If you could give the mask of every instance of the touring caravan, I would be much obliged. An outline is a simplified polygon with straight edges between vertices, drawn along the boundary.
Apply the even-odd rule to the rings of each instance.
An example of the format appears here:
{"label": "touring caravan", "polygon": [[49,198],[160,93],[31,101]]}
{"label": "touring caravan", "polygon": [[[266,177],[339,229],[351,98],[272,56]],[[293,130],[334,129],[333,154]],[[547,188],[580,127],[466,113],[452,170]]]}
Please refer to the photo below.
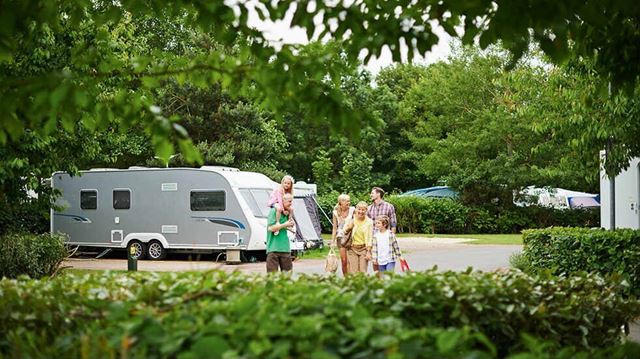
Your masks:
{"label": "touring caravan", "polygon": [[[69,235],[69,244],[89,247],[133,249],[137,258],[162,259],[167,251],[178,250],[205,252],[230,251],[264,251],[266,238],[266,220],[269,210],[266,206],[271,191],[278,185],[261,173],[240,171],[236,168],[212,166],[204,166],[200,168],[152,168],[134,167],[127,169],[94,169],[81,172],[78,177],[62,172],[52,174],[52,187],[62,193],[51,213],[51,233],[61,232]],[[295,234],[289,233],[293,250],[302,250],[305,242],[297,240]],[[304,219],[304,208],[298,210],[294,200],[294,212]]]}

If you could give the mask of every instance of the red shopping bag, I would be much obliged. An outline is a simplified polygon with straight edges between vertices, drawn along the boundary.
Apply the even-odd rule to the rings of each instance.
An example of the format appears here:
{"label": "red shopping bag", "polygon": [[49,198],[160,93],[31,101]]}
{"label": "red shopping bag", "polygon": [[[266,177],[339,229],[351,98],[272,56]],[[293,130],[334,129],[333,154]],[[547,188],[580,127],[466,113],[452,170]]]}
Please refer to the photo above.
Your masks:
{"label": "red shopping bag", "polygon": [[400,258],[400,265],[402,272],[405,272],[410,271],[410,268],[407,262],[404,258]]}

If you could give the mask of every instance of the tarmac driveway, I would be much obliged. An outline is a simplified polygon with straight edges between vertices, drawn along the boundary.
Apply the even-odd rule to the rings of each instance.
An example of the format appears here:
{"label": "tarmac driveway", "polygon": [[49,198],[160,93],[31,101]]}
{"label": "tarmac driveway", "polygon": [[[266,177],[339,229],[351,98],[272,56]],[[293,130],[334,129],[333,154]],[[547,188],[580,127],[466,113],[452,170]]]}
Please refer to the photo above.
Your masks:
{"label": "tarmac driveway", "polygon": [[[512,254],[521,251],[521,245],[480,245],[466,244],[464,239],[442,238],[399,238],[399,245],[412,270],[425,270],[436,266],[441,270],[449,270],[462,271],[470,267],[478,270],[489,271],[509,267],[509,258]],[[138,262],[138,270],[143,271],[202,271],[216,269],[220,269],[228,271],[240,271],[248,273],[265,273],[265,262],[251,263],[244,263],[236,265],[228,265],[211,261],[191,261],[179,260],[157,261],[143,260]],[[127,263],[126,259],[79,259],[74,258],[64,261],[63,265],[78,269],[103,270],[127,270]],[[324,259],[306,259],[302,258],[294,262],[294,273],[317,274],[324,274]]]}

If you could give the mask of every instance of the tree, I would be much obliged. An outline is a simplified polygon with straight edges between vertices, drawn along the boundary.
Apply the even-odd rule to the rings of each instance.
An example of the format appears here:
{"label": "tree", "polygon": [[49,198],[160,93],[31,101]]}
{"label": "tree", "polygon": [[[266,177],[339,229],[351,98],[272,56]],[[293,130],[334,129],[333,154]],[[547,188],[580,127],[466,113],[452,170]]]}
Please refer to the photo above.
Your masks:
{"label": "tree", "polygon": [[[373,159],[373,181],[385,182],[385,171],[397,178],[411,178],[416,169],[403,170],[404,164],[414,161],[410,152],[394,157],[388,155],[407,138],[388,114],[394,113],[393,96],[404,96],[393,83],[388,91],[381,87],[380,97],[359,83],[351,70],[360,55],[377,56],[386,45],[398,61],[404,44],[422,55],[438,42],[431,22],[437,22],[450,34],[468,44],[478,42],[482,48],[498,43],[510,50],[513,56],[505,65],[512,68],[533,41],[558,65],[570,60],[589,63],[591,94],[597,94],[611,82],[612,94],[589,100],[609,115],[607,122],[584,114],[571,120],[586,129],[574,142],[592,151],[613,140],[617,149],[606,167],[615,172],[626,165],[629,158],[640,154],[637,142],[640,132],[635,114],[640,57],[639,25],[640,9],[630,0],[610,2],[567,0],[557,2],[489,0],[453,1],[374,1],[297,3],[293,1],[221,2],[190,0],[167,3],[160,1],[4,0],[0,5],[0,141],[4,154],[3,165],[16,159],[15,148],[34,139],[44,144],[59,136],[90,136],[116,132],[123,136],[139,130],[143,132],[134,142],[129,160],[125,154],[107,160],[125,164],[144,155],[146,141],[150,141],[156,154],[166,159],[177,149],[190,164],[203,161],[180,117],[161,102],[167,83],[202,88],[219,85],[233,98],[251,98],[270,118],[299,121],[304,131],[325,131],[324,126],[330,124],[331,136],[321,136],[339,173],[343,155],[356,146]],[[322,39],[325,34],[335,39],[329,47],[315,42],[308,46],[272,44],[247,23],[252,6],[264,19],[281,20],[293,12],[292,26],[302,26],[311,38]],[[307,155],[281,154],[287,170],[297,168],[305,179],[312,178],[313,147],[304,145]],[[29,177],[26,183],[36,183],[32,161],[22,171]],[[577,127],[567,125],[557,132],[568,137]],[[364,142],[347,143],[337,134],[345,134]],[[115,151],[131,141],[112,142],[110,137],[104,145],[116,144]],[[198,148],[215,153],[207,141]],[[564,93],[574,100],[578,94]],[[387,137],[387,131],[400,136]],[[378,146],[363,146],[374,141]],[[551,129],[541,125],[539,131]]]}
{"label": "tree", "polygon": [[355,1],[350,3],[327,1],[315,2],[314,6],[299,5],[294,1],[284,1],[274,2],[262,0],[272,20],[282,20],[287,14],[285,10],[293,10],[292,25],[307,29],[308,34],[316,33],[317,38],[328,36],[343,40],[345,51],[355,57],[366,51],[365,61],[372,56],[379,56],[383,47],[389,47],[395,61],[400,62],[404,44],[411,51],[424,55],[440,40],[434,30],[435,24],[440,25],[450,36],[461,39],[466,46],[477,42],[484,49],[493,44],[500,44],[513,54],[511,67],[529,50],[531,42],[535,42],[554,63],[561,64],[570,58],[584,58],[592,60],[599,77],[612,83],[614,88],[625,87],[629,92],[633,90],[640,78],[640,8],[635,0],[605,1],[583,1],[579,0],[547,1],[475,0],[461,2],[454,0]]}
{"label": "tree", "polygon": [[361,194],[365,193],[370,189],[372,181],[371,171],[373,160],[368,157],[366,153],[355,150],[346,154],[343,159],[343,163],[339,179],[340,188],[342,192],[347,193]]}
{"label": "tree", "polygon": [[[247,9],[244,5],[232,7],[201,1],[175,3],[124,1],[36,1],[9,1],[0,19],[7,25],[0,28],[0,115],[7,120],[0,124],[0,144],[19,140],[24,129],[31,129],[42,135],[48,135],[59,122],[71,133],[76,122],[89,131],[100,130],[113,118],[126,127],[140,124],[149,133],[158,156],[166,158],[175,150],[175,143],[190,162],[202,160],[175,116],[170,118],[158,104],[153,91],[169,79],[202,87],[219,84],[233,95],[253,95],[261,105],[280,115],[290,110],[314,113],[316,121],[330,121],[336,130],[355,129],[368,118],[367,113],[351,113],[344,107],[345,101],[339,86],[342,69],[339,62],[334,62],[329,51],[323,56],[315,56],[294,46],[285,46],[277,51],[266,43],[260,34],[247,25]],[[24,50],[50,33],[59,34],[78,28],[90,27],[96,29],[86,37],[77,37],[65,50],[69,55],[65,60],[36,74],[14,71],[21,66],[20,55],[29,53]],[[151,36],[140,38],[135,26],[141,24],[154,28],[154,24],[177,23],[181,33],[195,37],[197,41],[176,47],[172,36]],[[127,45],[136,44],[123,51],[114,51],[121,41]],[[115,87],[105,94],[104,86]],[[233,11],[240,11],[239,20]]]}
{"label": "tree", "polygon": [[[389,47],[395,60],[400,60],[404,44],[412,51],[423,54],[439,41],[433,29],[435,22],[468,45],[477,41],[483,48],[498,42],[513,53],[512,67],[534,40],[555,64],[571,59],[591,59],[600,88],[610,82],[614,93],[620,88],[632,95],[638,82],[640,47],[639,9],[632,0],[609,2],[566,0],[557,2],[489,0],[455,1],[359,1],[350,3],[322,1],[307,5],[292,1],[235,2],[231,4],[194,0],[168,3],[157,1],[7,0],[2,2],[0,38],[0,145],[19,141],[25,129],[44,136],[52,132],[59,125],[72,134],[78,123],[88,131],[101,131],[115,121],[122,132],[133,126],[144,128],[159,156],[166,158],[178,147],[190,162],[202,160],[176,118],[168,116],[152,94],[166,79],[201,87],[219,83],[234,95],[254,94],[261,105],[279,117],[288,112],[314,114],[308,117],[313,123],[330,123],[334,131],[354,134],[363,124],[376,119],[367,111],[354,113],[339,85],[343,69],[334,59],[345,53],[353,61],[364,52],[365,60],[380,53],[385,46]],[[296,45],[273,45],[247,23],[251,7],[263,18],[279,21],[293,12],[291,25],[303,27],[311,38],[333,37],[338,43],[320,56],[303,51]],[[48,50],[24,51],[50,39],[52,34],[67,35],[74,40],[64,50],[68,55],[65,60],[38,72],[20,71],[25,64],[21,55],[40,52],[48,57]],[[93,34],[79,36],[73,29],[94,28]],[[155,36],[139,37],[140,29],[154,29]],[[630,156],[640,155],[637,150],[615,160],[625,164]],[[635,128],[635,119],[627,118],[623,127]],[[121,51],[121,44],[141,44]],[[587,123],[590,129],[598,128],[597,124]],[[114,86],[112,91],[104,91],[105,86]]]}
{"label": "tree", "polygon": [[[234,99],[218,85],[204,89],[170,84],[162,88],[163,94],[160,102],[167,113],[182,118],[179,122],[189,133],[197,148],[202,155],[204,164],[213,165],[236,166],[243,170],[264,172],[278,182],[284,173],[277,169],[277,158],[290,146],[283,131],[269,113],[258,108],[250,98]],[[189,162],[180,154],[172,163],[176,166],[188,166]]]}
{"label": "tree", "polygon": [[[8,96],[1,96],[0,101],[7,105],[0,110],[12,111],[25,104],[48,111],[40,120],[44,122],[44,129],[22,128],[18,125],[19,141],[10,141],[0,146],[0,206],[2,210],[0,217],[3,229],[42,231],[49,230],[46,221],[53,193],[45,180],[55,171],[66,171],[75,173],[79,168],[109,166],[127,166],[139,163],[152,154],[147,144],[149,140],[140,127],[107,118],[100,124],[88,119],[89,128],[78,124],[71,118],[57,118],[57,109],[74,103],[87,101],[90,94],[81,92],[70,93],[63,79],[55,92],[42,94],[46,101],[39,101],[32,97],[20,98],[11,101],[12,96],[23,92],[19,89],[11,88],[11,83],[2,82],[0,86]],[[90,22],[75,28],[67,27],[58,32],[46,27],[39,29],[39,37],[32,42],[22,42],[11,63],[0,64],[0,78],[6,81],[8,77],[30,79],[36,79],[56,69],[72,72],[71,58],[76,57],[74,45],[80,42],[96,43],[100,29]],[[129,25],[123,24],[110,32],[113,52],[126,52],[139,45],[125,40],[129,35]],[[100,92],[93,95],[102,98],[110,98],[117,91],[122,79],[113,78],[104,82]],[[27,119],[33,108],[22,108],[15,115]],[[11,125],[16,118],[9,115],[3,124]],[[24,88],[37,89],[37,83],[25,83]],[[78,111],[77,116],[86,116]],[[72,107],[68,113],[75,113]],[[13,226],[24,222],[25,225]],[[27,212],[34,216],[25,216]]]}
{"label": "tree", "polygon": [[[585,146],[583,150],[597,151],[602,145],[602,137],[615,137],[617,151],[608,160],[607,168],[612,176],[628,165],[629,159],[640,155],[636,140],[640,135],[637,117],[628,115],[622,102],[635,102],[640,80],[640,8],[635,0],[607,1],[582,1],[578,0],[546,1],[474,0],[461,2],[453,0],[385,1],[357,1],[346,4],[327,1],[316,2],[314,6],[298,6],[286,1],[273,2],[264,0],[265,6],[270,7],[271,20],[283,20],[287,9],[293,10],[292,25],[302,27],[319,38],[330,36],[344,41],[344,51],[354,57],[366,52],[365,62],[372,56],[379,56],[385,47],[390,50],[395,61],[400,61],[404,45],[410,53],[426,54],[439,40],[433,25],[438,24],[452,37],[461,39],[465,45],[478,44],[484,49],[493,44],[498,44],[509,50],[513,58],[504,66],[511,69],[529,49],[532,43],[536,43],[550,61],[557,65],[563,65],[569,60],[589,63],[592,71],[594,92],[600,94],[598,102],[617,108],[615,127],[626,129],[623,135],[604,136],[603,126],[611,131],[610,122],[604,125],[596,118],[583,118],[579,132],[589,133],[584,136],[578,134],[576,141]],[[607,95],[607,87],[613,92],[612,104]],[[618,90],[624,90],[621,96]]]}
{"label": "tree", "polygon": [[593,184],[597,178],[597,163],[592,160],[585,164],[570,147],[565,146],[567,138],[550,128],[543,131],[537,124],[563,121],[565,113],[552,77],[561,75],[554,69],[522,64],[507,73],[503,68],[506,58],[495,54],[484,55],[468,50],[447,62],[430,66],[426,76],[408,92],[402,105],[404,116],[418,118],[413,120],[417,125],[410,135],[418,168],[428,177],[435,180],[443,180],[449,185],[461,191],[464,202],[476,204],[490,204],[497,198],[501,206],[512,206],[513,192],[529,185],[559,187],[569,187],[574,189],[593,190]]}
{"label": "tree", "polygon": [[374,91],[375,100],[372,105],[385,124],[384,130],[381,135],[389,145],[382,147],[382,153],[372,166],[376,172],[387,174],[393,190],[405,190],[425,187],[433,184],[416,166],[417,160],[415,152],[410,151],[412,146],[409,136],[416,126],[417,117],[411,116],[401,116],[400,104],[404,101],[407,93],[428,74],[428,70],[425,66],[405,65],[398,65],[381,70],[376,79],[377,86]]}
{"label": "tree", "polygon": [[554,85],[558,90],[555,94],[559,99],[558,103],[559,111],[564,112],[564,121],[555,121],[548,119],[538,124],[538,131],[554,131],[560,136],[568,139],[567,144],[584,162],[596,163],[594,167],[598,168],[598,151],[606,149],[608,153],[603,166],[610,177],[629,167],[629,159],[640,155],[640,144],[638,140],[640,133],[640,102],[640,86],[636,87],[632,96],[616,92],[602,94],[599,85],[599,80],[592,66],[586,61],[573,61],[557,71],[562,71],[563,75],[554,77]]}
{"label": "tree", "polygon": [[[347,105],[353,113],[363,113],[369,110],[372,120],[368,123],[362,123],[351,138],[347,134],[331,130],[326,124],[309,121],[305,116],[314,116],[309,113],[296,113],[285,116],[282,127],[290,144],[289,148],[279,158],[280,166],[287,172],[293,174],[300,179],[326,185],[324,186],[339,191],[345,190],[341,184],[357,179],[342,179],[344,165],[352,161],[345,161],[345,157],[353,153],[361,154],[368,159],[381,162],[389,150],[389,141],[385,134],[386,125],[379,115],[377,101],[379,100],[371,86],[370,73],[358,71],[354,63],[350,65],[345,64],[345,68],[350,68],[343,75],[341,89],[348,99]],[[390,177],[382,168],[371,167],[372,173],[366,176],[380,185],[388,185]],[[332,165],[331,171],[326,171],[323,166]]]}
{"label": "tree", "polygon": [[319,193],[328,193],[334,190],[332,174],[333,165],[327,151],[320,149],[317,155],[316,160],[312,162],[312,170],[314,178],[316,178],[316,185],[317,183]]}
{"label": "tree", "polygon": [[[340,46],[324,47],[322,54],[299,47],[287,46],[277,51],[263,42],[258,33],[246,26],[246,17],[234,25],[236,16],[233,9],[223,4],[195,3],[165,4],[161,2],[61,1],[2,2],[0,37],[0,131],[3,163],[20,162],[21,171],[7,171],[7,176],[19,176],[2,182],[0,198],[26,198],[27,190],[32,189],[44,194],[40,176],[49,176],[49,169],[74,171],[87,165],[125,166],[152,162],[149,148],[166,163],[176,148],[181,152],[177,163],[203,163],[202,150],[208,163],[241,163],[240,168],[264,172],[274,178],[282,177],[283,172],[275,167],[275,156],[288,145],[272,119],[290,112],[313,113],[307,117],[312,123],[321,123],[330,117],[336,131],[358,127],[367,122],[368,112],[350,112],[340,108],[346,104],[340,85],[344,61],[335,61],[331,55],[339,53]],[[198,127],[164,100],[173,87],[203,89],[218,86],[224,90],[225,96],[251,99],[251,106],[223,106],[218,124],[258,116],[247,128],[240,123],[226,127],[236,126],[232,139],[213,138],[193,143],[185,126]],[[109,155],[99,158],[87,156],[48,158],[37,161],[21,162],[16,150],[25,140],[26,133],[39,142],[67,146],[63,138],[83,136],[94,152]]]}

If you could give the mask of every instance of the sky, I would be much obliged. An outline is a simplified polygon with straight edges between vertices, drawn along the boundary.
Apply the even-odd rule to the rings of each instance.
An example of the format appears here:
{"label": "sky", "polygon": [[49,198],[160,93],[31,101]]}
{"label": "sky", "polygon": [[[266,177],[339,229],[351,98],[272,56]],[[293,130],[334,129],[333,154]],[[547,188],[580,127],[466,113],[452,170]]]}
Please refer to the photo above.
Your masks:
{"label": "sky", "polygon": [[[309,42],[306,32],[300,27],[291,28],[289,25],[294,12],[289,11],[283,20],[275,22],[260,20],[256,10],[249,9],[249,13],[248,24],[263,33],[266,39],[277,47],[280,44],[305,44]],[[431,64],[445,59],[450,55],[452,39],[443,29],[436,24],[432,24],[434,31],[440,39],[439,43],[435,46],[426,55],[413,58],[414,63],[423,64]],[[374,75],[376,74],[383,68],[393,64],[391,52],[387,47],[383,48],[380,58],[372,58],[364,67]],[[403,59],[406,59],[407,46],[403,44],[401,48],[404,53]]]}

